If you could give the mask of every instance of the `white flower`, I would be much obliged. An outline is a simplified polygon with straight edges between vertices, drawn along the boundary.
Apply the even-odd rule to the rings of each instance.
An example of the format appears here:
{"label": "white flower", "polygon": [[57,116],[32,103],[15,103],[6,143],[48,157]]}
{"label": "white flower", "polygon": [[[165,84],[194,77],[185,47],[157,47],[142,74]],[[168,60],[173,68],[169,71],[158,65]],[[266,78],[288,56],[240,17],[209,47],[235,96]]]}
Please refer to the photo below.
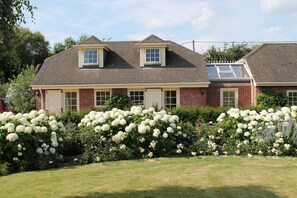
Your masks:
{"label": "white flower", "polygon": [[156,122],[154,120],[150,120],[149,123],[150,126],[155,126]]}
{"label": "white flower", "polygon": [[39,154],[43,154],[43,149],[39,147],[39,148],[36,149],[36,152]]}
{"label": "white flower", "polygon": [[241,123],[240,123],[236,126],[239,128],[243,128],[243,124]]}
{"label": "white flower", "polygon": [[278,132],[274,135],[278,138],[282,137],[282,132]]}
{"label": "white flower", "polygon": [[126,145],[124,144],[123,143],[120,147],[120,149],[125,150],[126,149]]}
{"label": "white flower", "polygon": [[98,156],[96,158],[97,163],[98,162],[102,159]]}
{"label": "white flower", "polygon": [[20,144],[18,144],[18,150],[22,150],[22,145]]}
{"label": "white flower", "polygon": [[173,133],[174,131],[172,127],[167,127],[167,132],[169,133]]}
{"label": "white flower", "polygon": [[248,153],[248,158],[252,158],[253,157],[252,154]]}
{"label": "white flower", "polygon": [[192,157],[193,156],[196,156],[198,154],[195,152],[191,152]]}
{"label": "white flower", "polygon": [[245,132],[244,135],[245,136],[247,137],[250,136],[250,132]]}
{"label": "white flower", "polygon": [[140,139],[139,140],[141,143],[145,141],[145,138],[143,137]]}
{"label": "white flower", "polygon": [[56,125],[52,125],[50,126],[52,131],[57,131],[58,130],[58,126]]}
{"label": "white flower", "polygon": [[291,146],[290,144],[284,144],[284,147],[287,149],[285,150],[289,150]]}
{"label": "white flower", "polygon": [[10,133],[14,132],[14,128],[10,127],[8,128],[7,129],[8,133]]}
{"label": "white flower", "polygon": [[55,116],[49,116],[49,120],[52,120],[50,121],[55,120]]}
{"label": "white flower", "polygon": [[154,129],[153,131],[153,135],[154,137],[158,137],[160,134],[161,133],[159,129]]}
{"label": "white flower", "polygon": [[18,139],[18,135],[15,133],[11,133],[6,136],[6,140],[11,141],[9,142],[13,142],[17,140]]}
{"label": "white flower", "polygon": [[167,138],[168,136],[169,135],[165,132],[164,134],[163,132],[163,138]]}
{"label": "white flower", "polygon": [[146,130],[146,126],[144,125],[139,125],[138,128],[138,132],[141,134],[145,134],[147,129]]}
{"label": "white flower", "polygon": [[242,129],[241,128],[237,128],[236,132],[238,133],[242,133]]}
{"label": "white flower", "polygon": [[275,109],[272,108],[268,109],[269,114],[270,113],[273,113],[275,111],[273,110]]}
{"label": "white flower", "polygon": [[103,124],[101,128],[102,130],[103,131],[107,131],[111,128],[110,127],[108,124],[104,124],[104,126]]}
{"label": "white flower", "polygon": [[148,155],[148,157],[151,157],[149,158],[153,157],[153,153],[151,152],[149,152]]}
{"label": "white flower", "polygon": [[18,156],[22,156],[24,154],[22,152],[18,152]]}
{"label": "white flower", "polygon": [[260,149],[258,153],[259,155],[263,155],[263,153]]}
{"label": "white flower", "polygon": [[141,147],[139,147],[140,152],[142,153],[146,150]]}
{"label": "white flower", "polygon": [[199,141],[203,142],[204,140],[204,138],[202,136]]}
{"label": "white flower", "polygon": [[240,154],[240,150],[236,150],[235,152],[238,156]]}
{"label": "white flower", "polygon": [[153,140],[150,144],[151,147],[154,148],[155,148],[155,147],[157,143],[157,141]]}
{"label": "white flower", "polygon": [[23,132],[25,131],[25,126],[21,125],[18,125],[16,128],[16,132],[20,132],[18,133]]}
{"label": "white flower", "polygon": [[25,127],[25,128],[24,132],[30,134],[32,132],[32,128],[29,126]]}
{"label": "white flower", "polygon": [[50,146],[49,150],[51,154],[55,154],[56,150],[55,148],[51,147]]}
{"label": "white flower", "polygon": [[126,125],[127,121],[125,119],[121,119],[120,122],[121,125]]}
{"label": "white flower", "polygon": [[177,153],[182,153],[182,150],[181,149],[177,149],[176,152]]}
{"label": "white flower", "polygon": [[73,160],[74,162],[78,161],[78,158],[74,158]]}
{"label": "white flower", "polygon": [[43,127],[45,126],[41,127],[41,132],[46,133],[48,131],[47,127]]}
{"label": "white flower", "polygon": [[216,151],[212,153],[214,154],[212,155],[218,156],[220,154],[218,153],[220,152]]}

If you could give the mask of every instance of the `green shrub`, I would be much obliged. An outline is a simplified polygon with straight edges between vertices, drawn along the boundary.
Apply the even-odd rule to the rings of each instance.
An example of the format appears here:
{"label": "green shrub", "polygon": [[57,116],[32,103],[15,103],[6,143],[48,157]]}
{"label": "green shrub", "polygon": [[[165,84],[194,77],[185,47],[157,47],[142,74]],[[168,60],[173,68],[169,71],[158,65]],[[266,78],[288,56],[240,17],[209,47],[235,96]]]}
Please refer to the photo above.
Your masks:
{"label": "green shrub", "polygon": [[292,106],[291,108],[283,107],[279,110],[272,109],[272,108],[258,112],[254,110],[242,110],[231,108],[227,113],[223,113],[217,118],[218,123],[212,124],[204,124],[197,127],[198,141],[191,146],[192,152],[196,155],[262,155],[291,156],[297,156],[297,106]]}
{"label": "green shrub", "polygon": [[114,94],[106,101],[105,106],[106,104],[105,110],[110,110],[114,108],[121,109],[127,109],[131,107],[132,106],[132,102],[131,98],[126,95],[118,94]]}
{"label": "green shrub", "polygon": [[61,155],[61,151],[63,147],[63,137],[61,132],[65,130],[64,126],[61,122],[57,122],[55,117],[46,115],[45,111],[41,110],[39,111],[32,111],[29,113],[19,114],[14,114],[11,112],[5,112],[0,115],[0,163],[9,163],[9,168],[12,172],[17,171],[43,169],[57,166],[57,165],[63,158]]}
{"label": "green shrub", "polygon": [[271,91],[265,91],[263,92],[258,94],[257,97],[257,102],[258,106],[263,107],[269,108],[272,107],[281,107],[286,105],[287,103],[287,98],[284,94],[280,93],[278,93]]}
{"label": "green shrub", "polygon": [[194,126],[201,123],[215,122],[218,116],[222,113],[228,110],[230,108],[222,107],[202,107],[195,106],[191,107],[180,107],[173,109],[168,109],[171,113],[176,115],[179,116],[180,120],[183,122],[188,122],[192,124]]}
{"label": "green shrub", "polygon": [[184,124],[180,122],[178,116],[174,115],[170,115],[164,110],[157,112],[153,108],[142,110],[142,107],[132,107],[130,111],[124,111],[117,109],[113,109],[112,111],[100,112],[92,112],[84,117],[79,125],[80,129],[80,136],[82,143],[84,146],[84,153],[81,159],[82,163],[88,163],[96,161],[106,161],[113,160],[130,159],[146,157],[155,157],[172,155],[178,153],[186,153],[191,144],[195,141],[196,136],[193,127],[189,124]]}
{"label": "green shrub", "polygon": [[65,125],[69,124],[67,123],[72,123],[78,125],[76,124],[80,123],[81,117],[78,112],[69,110],[68,110],[64,112],[57,118],[57,119],[63,123]]}

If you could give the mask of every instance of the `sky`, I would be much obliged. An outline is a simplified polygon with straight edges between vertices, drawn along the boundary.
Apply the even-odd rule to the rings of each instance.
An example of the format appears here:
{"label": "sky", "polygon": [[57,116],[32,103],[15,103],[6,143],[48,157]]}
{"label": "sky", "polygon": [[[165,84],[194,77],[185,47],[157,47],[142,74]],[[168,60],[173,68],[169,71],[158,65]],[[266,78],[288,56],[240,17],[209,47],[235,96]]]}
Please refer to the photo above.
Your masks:
{"label": "sky", "polygon": [[[193,40],[202,42],[196,42],[196,51],[201,52],[214,43],[202,43],[209,41],[228,42],[232,41],[239,42],[295,41],[297,41],[297,0],[30,0],[31,4],[37,8],[34,12],[34,22],[27,16],[27,24],[22,26],[28,27],[33,31],[38,31],[42,33],[52,46],[58,42],[62,42],[66,37],[70,36],[77,40],[82,34],[93,35],[102,40],[111,38],[110,41],[141,40],[152,34],[154,34],[165,40],[171,40],[177,43],[186,43]],[[192,48],[192,43],[182,44],[188,48]]]}

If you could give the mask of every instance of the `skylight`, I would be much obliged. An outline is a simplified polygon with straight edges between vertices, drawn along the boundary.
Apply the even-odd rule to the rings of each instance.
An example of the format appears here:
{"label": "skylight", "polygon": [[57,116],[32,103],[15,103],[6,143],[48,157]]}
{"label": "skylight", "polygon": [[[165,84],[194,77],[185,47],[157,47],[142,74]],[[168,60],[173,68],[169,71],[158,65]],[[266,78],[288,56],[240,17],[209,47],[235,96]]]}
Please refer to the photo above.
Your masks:
{"label": "skylight", "polygon": [[212,64],[207,64],[207,69],[209,78],[248,78],[249,76],[247,71],[243,64],[241,64],[235,63],[237,64],[231,63],[221,63],[215,64],[217,63],[210,63]]}

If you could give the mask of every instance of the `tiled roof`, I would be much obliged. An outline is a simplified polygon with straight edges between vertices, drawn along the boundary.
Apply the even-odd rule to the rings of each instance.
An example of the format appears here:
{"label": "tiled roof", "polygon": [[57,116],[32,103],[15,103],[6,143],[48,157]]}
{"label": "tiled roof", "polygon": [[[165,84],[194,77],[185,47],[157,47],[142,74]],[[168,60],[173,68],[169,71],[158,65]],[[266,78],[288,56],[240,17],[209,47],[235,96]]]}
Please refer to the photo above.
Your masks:
{"label": "tiled roof", "polygon": [[[80,69],[78,66],[78,53],[77,48],[73,47],[63,52],[48,58],[45,61],[32,84],[33,85],[60,85],[99,84],[112,84],[145,83],[207,83],[209,82],[204,60],[202,56],[182,46],[168,40],[169,45],[166,51],[166,67],[153,67],[155,68],[140,67],[140,60],[139,49],[136,44],[140,42],[136,41],[128,41],[126,42],[103,42],[108,45],[109,50],[105,59],[104,67],[97,69]],[[98,44],[99,39],[92,36],[81,44]],[[149,42],[156,42],[154,34],[144,41]]]}
{"label": "tiled roof", "polygon": [[287,82],[290,83],[297,82],[297,43],[283,43],[281,44],[263,44],[259,47],[251,52],[242,59],[245,59],[256,83],[283,83]]}

